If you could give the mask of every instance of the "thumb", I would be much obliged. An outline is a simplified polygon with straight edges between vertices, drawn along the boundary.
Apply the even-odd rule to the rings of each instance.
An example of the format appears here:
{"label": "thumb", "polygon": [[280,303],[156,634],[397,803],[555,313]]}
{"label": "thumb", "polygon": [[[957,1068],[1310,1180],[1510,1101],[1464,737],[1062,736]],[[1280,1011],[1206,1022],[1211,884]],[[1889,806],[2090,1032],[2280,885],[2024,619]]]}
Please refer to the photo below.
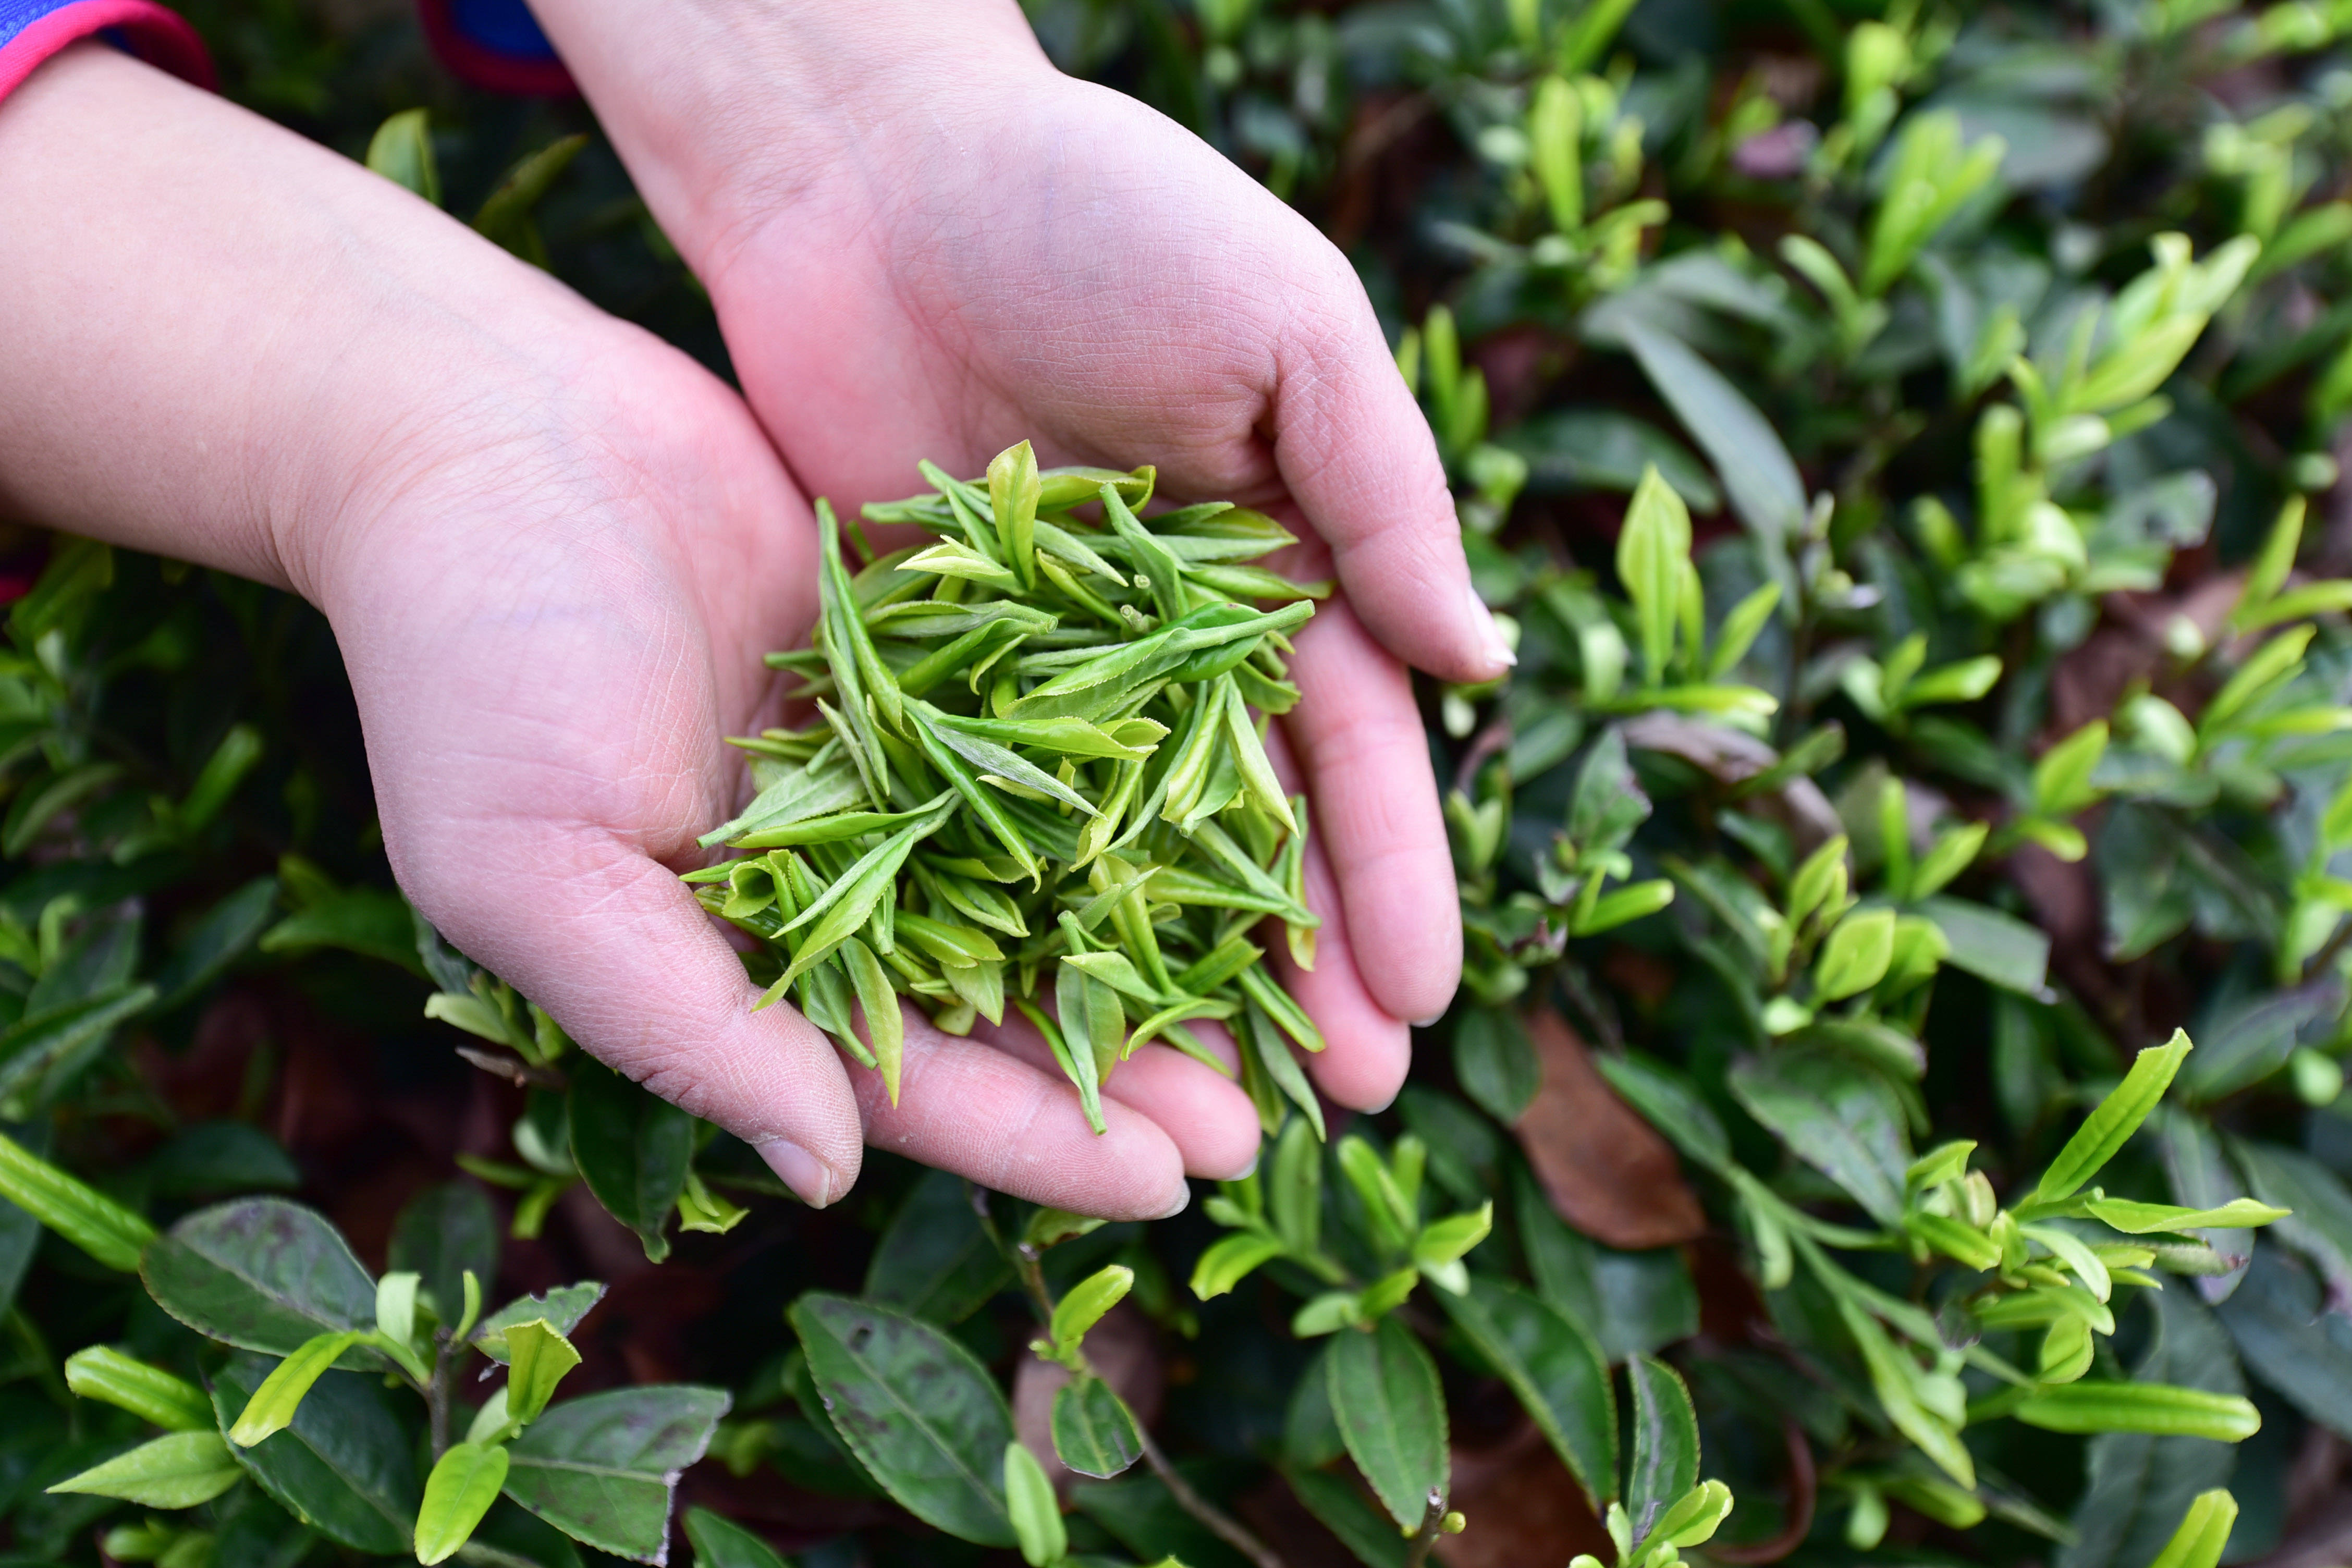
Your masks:
{"label": "thumb", "polygon": [[782,1003],[753,1013],[761,994],[703,909],[676,876],[636,848],[593,829],[550,829],[501,847],[513,876],[470,875],[453,883],[398,867],[423,912],[452,941],[541,1005],[583,1048],[661,1098],[742,1138],[808,1205],[822,1208],[847,1193],[860,1171],[864,1138],[857,1101],[832,1043],[792,1007]]}
{"label": "thumb", "polygon": [[1483,681],[1498,678],[1514,659],[1470,580],[1455,512],[1432,432],[1391,357],[1364,290],[1343,258],[1318,235],[1313,240],[1325,255],[1324,282],[1292,316],[1277,352],[1273,410],[1274,454],[1286,488],[1318,533],[1330,547],[1349,603],[1376,638],[1401,659],[1445,680]]}

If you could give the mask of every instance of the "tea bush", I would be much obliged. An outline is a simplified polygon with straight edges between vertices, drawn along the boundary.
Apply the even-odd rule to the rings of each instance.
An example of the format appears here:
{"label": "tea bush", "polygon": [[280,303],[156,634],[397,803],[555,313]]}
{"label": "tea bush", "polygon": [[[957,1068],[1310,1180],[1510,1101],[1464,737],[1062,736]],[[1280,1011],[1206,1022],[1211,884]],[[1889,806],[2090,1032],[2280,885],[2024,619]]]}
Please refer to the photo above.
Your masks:
{"label": "tea bush", "polygon": [[[0,1514],[12,1562],[273,1568],[373,1555],[516,1568],[665,1559],[677,1493],[692,1554],[720,1568],[908,1563],[1452,1563],[1979,1562],[2173,1568],[2343,1546],[2321,1531],[2352,1432],[2352,1137],[2341,1061],[2352,1044],[2352,542],[2336,455],[2352,395],[2351,6],[2164,0],[2030,5],[1831,0],[1032,0],[1055,62],[1154,102],[1310,214],[1357,262],[1449,465],[1478,588],[1517,641],[1507,681],[1424,692],[1465,914],[1465,986],[1390,1111],[1339,1122],[1256,1052],[1263,1162],[1174,1221],[1108,1226],[878,1158],[847,1205],[801,1211],[742,1147],[583,1058],[530,1003],[446,947],[390,888],[332,644],[314,614],[264,589],[69,540],[17,539],[0,698]],[[603,303],[720,363],[709,313],[578,108],[475,100],[434,76],[404,21],[194,4],[235,94],[425,193]]]}

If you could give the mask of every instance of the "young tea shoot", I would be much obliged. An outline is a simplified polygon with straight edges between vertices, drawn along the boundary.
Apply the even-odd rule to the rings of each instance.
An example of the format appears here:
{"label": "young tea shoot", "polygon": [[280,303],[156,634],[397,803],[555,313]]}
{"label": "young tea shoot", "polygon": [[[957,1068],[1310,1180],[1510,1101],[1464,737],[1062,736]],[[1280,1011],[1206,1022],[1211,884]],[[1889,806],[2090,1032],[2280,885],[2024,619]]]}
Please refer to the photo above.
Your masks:
{"label": "young tea shoot", "polygon": [[1220,501],[1144,514],[1155,470],[1040,469],[1027,441],[997,455],[983,479],[964,482],[924,463],[929,494],[863,509],[867,523],[919,529],[934,538],[849,565],[834,510],[820,500],[820,610],[810,648],[769,658],[803,677],[812,721],[740,739],[762,789],[742,814],[703,837],[742,855],[687,877],[706,906],[761,941],[749,962],[772,1003],[786,996],[898,1096],[904,1047],[901,994],[951,1035],[1017,1012],[1041,1031],[1099,1132],[1101,1084],[1139,1046],[1157,1039],[1230,1072],[1188,1026],[1214,1020],[1236,1037],[1244,1080],[1270,1127],[1280,1124],[1286,1094],[1312,1113],[1313,1098],[1289,1050],[1320,1050],[1323,1038],[1268,969],[1258,935],[1278,921],[1294,963],[1310,968],[1318,918],[1304,902],[1305,798],[1286,793],[1265,747],[1265,724],[1299,700],[1286,675],[1289,639],[1329,585],[1297,583],[1252,563],[1297,541],[1271,517]]}

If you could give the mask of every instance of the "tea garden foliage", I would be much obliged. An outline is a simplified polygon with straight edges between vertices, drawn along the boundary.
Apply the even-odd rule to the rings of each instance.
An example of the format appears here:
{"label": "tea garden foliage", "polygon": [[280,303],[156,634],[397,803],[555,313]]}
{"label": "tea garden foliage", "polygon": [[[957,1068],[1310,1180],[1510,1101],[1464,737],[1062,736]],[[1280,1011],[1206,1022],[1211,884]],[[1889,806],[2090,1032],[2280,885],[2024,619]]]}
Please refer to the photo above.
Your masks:
{"label": "tea garden foliage", "polygon": [[[776,1568],[776,1548],[725,1506],[765,1487],[865,1522],[794,1548],[801,1563],[1427,1562],[1496,1536],[1563,1563],[2043,1561],[2080,1568],[2249,1561],[2280,1542],[2296,1458],[2352,1430],[2352,1131],[2342,1105],[2352,906],[2352,561],[2334,455],[2352,393],[2350,8],[2181,0],[2016,6],[1797,0],[1032,0],[1055,60],[1159,104],[1319,220],[1359,264],[1448,465],[1478,586],[1517,642],[1507,681],[1424,693],[1465,913],[1465,987],[1391,1111],[1329,1123],[1256,1042],[1265,1158],[1177,1221],[1108,1226],[877,1161],[850,1220],[803,1215],[740,1147],[589,1061],[529,1002],[447,948],[389,889],[330,638],[307,609],[252,586],[59,539],[6,622],[0,835],[0,1521],[9,1561],[275,1568],[368,1556],[563,1568],[605,1558]],[[434,79],[404,24],[345,30],[279,4],[194,7],[237,95],[406,183],[600,301],[719,362],[707,310],[578,110],[468,100]],[[303,994],[405,1053],[460,1051],[501,1081],[509,1143],[414,1198],[371,1271],[257,1120],[272,1091],[266,1050],[225,1120],[182,1118],[155,1084],[225,996]],[[501,1246],[560,1233],[583,1185],[665,1269],[766,1259],[760,1328],[710,1334],[697,1383],[624,1383],[582,1359],[604,1284],[500,1293]],[[1495,1454],[1591,1513],[1535,1533]],[[1061,1381],[1020,1442],[1008,1387],[1024,1354]],[[972,1006],[941,963],[930,1004]]]}

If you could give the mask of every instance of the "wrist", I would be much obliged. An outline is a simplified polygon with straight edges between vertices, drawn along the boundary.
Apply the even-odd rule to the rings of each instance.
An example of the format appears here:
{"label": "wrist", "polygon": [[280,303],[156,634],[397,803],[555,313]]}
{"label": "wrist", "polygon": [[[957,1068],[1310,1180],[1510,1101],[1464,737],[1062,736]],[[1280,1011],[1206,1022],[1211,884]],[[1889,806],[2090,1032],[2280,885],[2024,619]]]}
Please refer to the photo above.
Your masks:
{"label": "wrist", "polygon": [[878,7],[841,0],[538,0],[534,7],[658,221],[698,275],[709,284],[740,238],[787,208],[826,211],[826,194],[842,186],[886,184],[914,133],[952,124],[961,105],[1057,79],[1014,0],[916,0]]}

